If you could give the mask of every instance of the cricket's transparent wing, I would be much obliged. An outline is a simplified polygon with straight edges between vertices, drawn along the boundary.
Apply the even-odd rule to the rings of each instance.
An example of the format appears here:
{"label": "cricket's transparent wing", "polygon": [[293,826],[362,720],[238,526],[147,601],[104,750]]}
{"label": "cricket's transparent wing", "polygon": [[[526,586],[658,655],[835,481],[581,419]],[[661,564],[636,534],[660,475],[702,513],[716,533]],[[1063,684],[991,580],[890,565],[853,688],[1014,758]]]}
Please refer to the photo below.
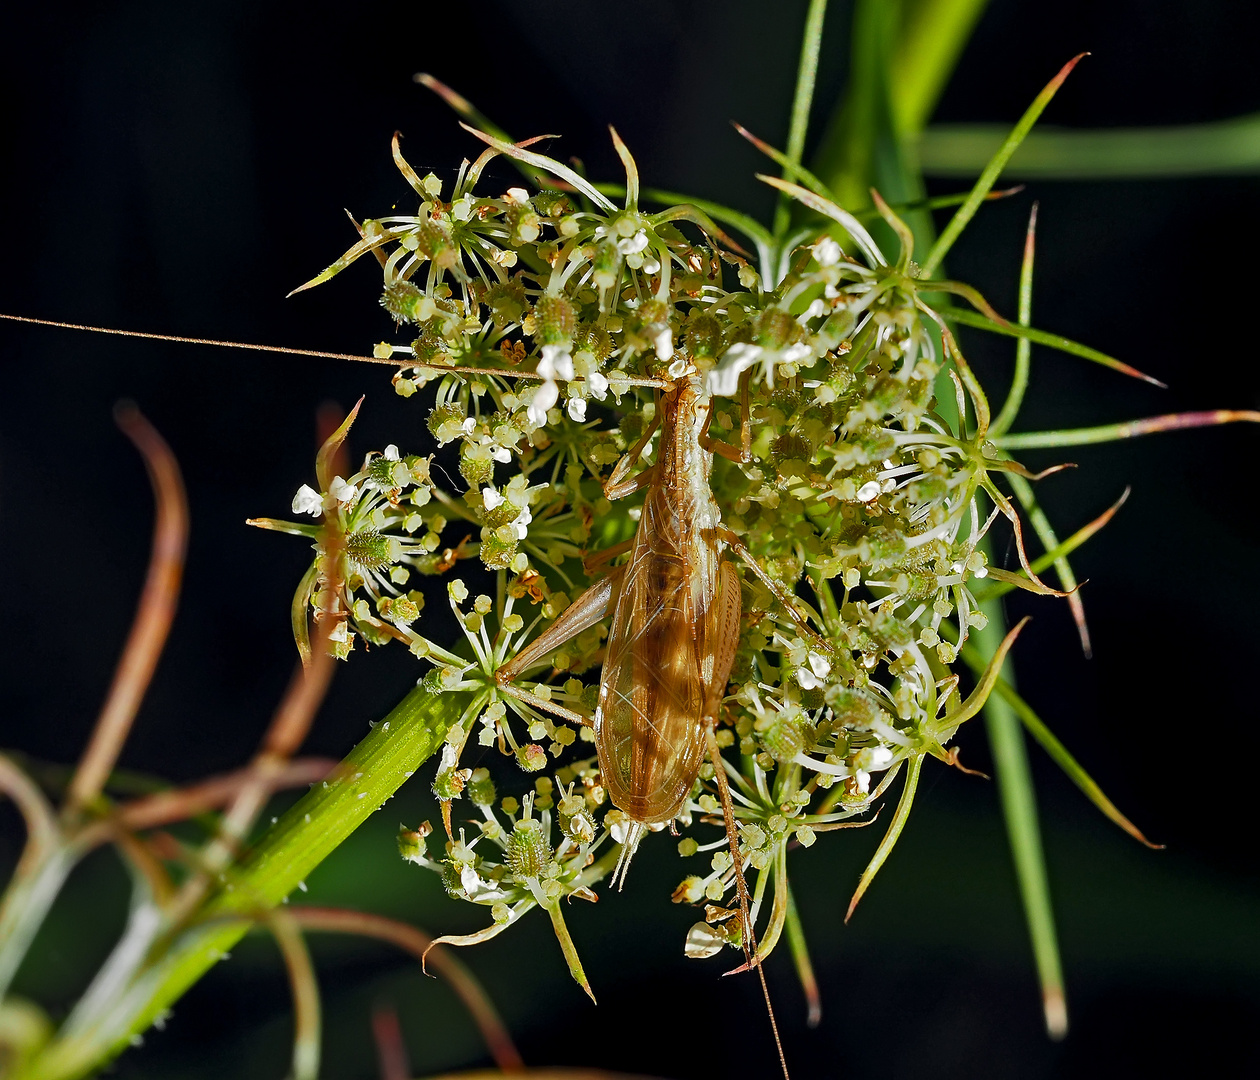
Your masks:
{"label": "cricket's transparent wing", "polygon": [[659,509],[668,518],[671,510],[648,498],[611,624],[595,726],[596,740],[604,782],[613,803],[635,820],[649,824],[673,819],[694,783],[705,751],[702,722],[706,693],[700,656],[705,598],[697,596],[697,568],[671,523],[655,521]]}

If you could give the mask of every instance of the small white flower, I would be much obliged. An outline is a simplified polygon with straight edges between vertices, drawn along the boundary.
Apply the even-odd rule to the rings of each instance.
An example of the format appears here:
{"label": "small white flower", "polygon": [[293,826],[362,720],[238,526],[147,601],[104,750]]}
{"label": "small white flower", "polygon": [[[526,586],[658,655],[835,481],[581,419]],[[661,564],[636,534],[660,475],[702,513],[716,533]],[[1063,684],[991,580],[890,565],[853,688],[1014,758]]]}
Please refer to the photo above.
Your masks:
{"label": "small white flower", "polygon": [[579,397],[569,398],[567,405],[567,411],[571,419],[576,422],[581,423],[585,421],[586,417],[586,403],[585,399]]}
{"label": "small white flower", "polygon": [[487,486],[482,489],[482,497],[484,509],[488,511],[492,510],[499,506],[504,500],[504,496],[502,495],[492,487]]}
{"label": "small white flower", "polygon": [[548,410],[557,403],[559,394],[556,382],[548,380],[539,386],[528,409],[528,417],[535,426],[540,427],[546,423]]}
{"label": "small white flower", "polygon": [[304,483],[298,490],[292,501],[292,512],[297,513],[304,513],[319,517],[323,508],[323,500],[321,494]]}
{"label": "small white flower", "polygon": [[709,393],[719,396],[733,396],[737,389],[740,375],[754,364],[762,355],[765,350],[759,345],[741,342],[731,346],[722,357],[718,364],[710,371],[707,379]]}
{"label": "small white flower", "polygon": [[603,401],[606,397],[609,385],[608,379],[602,374],[598,372],[593,372],[587,379],[588,384],[591,394],[599,400]]}
{"label": "small white flower", "polygon": [[465,891],[470,894],[476,893],[483,887],[483,883],[473,868],[469,866],[463,866],[460,871],[460,878],[461,884]]}
{"label": "small white flower", "polygon": [[526,189],[519,187],[514,187],[507,190],[506,195],[507,201],[518,203],[526,203],[529,199],[529,194]]}
{"label": "small white flower", "polygon": [[620,254],[625,255],[637,254],[648,247],[648,238],[646,232],[640,228],[633,236],[619,240],[616,245]]}
{"label": "small white flower", "polygon": [[813,350],[806,344],[802,342],[798,342],[789,346],[781,351],[779,358],[780,363],[797,363],[812,356]]}
{"label": "small white flower", "polygon": [[358,493],[357,486],[349,483],[339,476],[335,476],[330,486],[329,493],[337,502],[343,505],[347,505],[355,499]]}
{"label": "small white flower", "polygon": [[813,250],[814,256],[819,265],[825,267],[836,265],[840,260],[843,253],[839,244],[832,237],[825,237],[814,245]]}
{"label": "small white flower", "polygon": [[653,343],[658,358],[663,362],[667,362],[674,356],[674,349],[671,330],[667,324],[653,336]]}
{"label": "small white flower", "polygon": [[574,372],[572,358],[568,346],[554,345],[544,345],[542,349],[542,356],[537,365],[537,373],[545,380],[549,381],[557,379],[568,380],[574,378]]}
{"label": "small white flower", "polygon": [[517,536],[517,540],[524,540],[528,534],[527,526],[532,522],[532,515],[528,507],[524,507],[512,524]]}

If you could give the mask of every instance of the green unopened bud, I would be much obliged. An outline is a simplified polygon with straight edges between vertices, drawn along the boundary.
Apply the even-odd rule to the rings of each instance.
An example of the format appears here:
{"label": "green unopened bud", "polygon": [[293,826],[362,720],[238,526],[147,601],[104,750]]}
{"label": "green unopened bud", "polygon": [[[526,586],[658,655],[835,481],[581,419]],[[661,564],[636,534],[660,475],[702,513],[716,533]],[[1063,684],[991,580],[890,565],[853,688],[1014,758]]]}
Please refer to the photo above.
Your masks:
{"label": "green unopened bud", "polygon": [[469,798],[474,805],[481,806],[492,806],[496,799],[496,791],[488,770],[484,768],[479,768],[473,771],[467,789]]}
{"label": "green unopened bud", "polygon": [[552,853],[539,820],[527,817],[516,822],[512,835],[508,839],[505,855],[505,861],[511,872],[519,878],[536,878],[542,875],[551,862]]}
{"label": "green unopened bud", "polygon": [[571,345],[578,328],[578,316],[574,303],[564,294],[546,294],[539,298],[535,305],[534,314],[536,325],[534,336],[541,345]]}

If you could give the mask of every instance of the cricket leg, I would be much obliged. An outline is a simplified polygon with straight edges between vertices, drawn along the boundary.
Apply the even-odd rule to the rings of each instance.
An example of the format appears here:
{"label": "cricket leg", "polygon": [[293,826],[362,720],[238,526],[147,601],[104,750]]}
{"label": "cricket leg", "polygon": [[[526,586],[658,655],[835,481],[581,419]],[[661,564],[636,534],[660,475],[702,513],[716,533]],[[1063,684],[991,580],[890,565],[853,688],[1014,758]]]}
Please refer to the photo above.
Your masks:
{"label": "cricket leg", "polygon": [[768,576],[753,555],[739,537],[725,526],[719,525],[715,530],[719,536],[771,592],[784,607],[791,618],[808,638],[820,643],[826,647],[825,641],[810,625],[807,619],[797,606],[797,598]]}
{"label": "cricket leg", "polygon": [[738,846],[738,834],[729,784],[715,734],[714,725],[711,721],[706,726],[708,750],[718,788],[733,866],[742,926],[742,944],[746,963],[729,974],[755,967],[759,978],[774,1040],[785,1080],[790,1080],[786,1059],[762,963],[757,957],[757,944],[752,925],[748,888],[743,874]]}
{"label": "cricket leg", "polygon": [[655,477],[655,467],[650,468],[627,480],[629,472],[646,448],[650,440],[660,426],[660,413],[658,409],[651,422],[638,441],[620,458],[607,479],[602,482],[605,497],[611,501],[624,497],[650,484]]}
{"label": "cricket leg", "polygon": [[496,680],[500,688],[507,690],[509,684],[521,673],[535,664],[548,654],[604,618],[619,590],[624,573],[624,567],[616,567],[606,576],[597,581],[573,601],[551,625],[496,672]]}

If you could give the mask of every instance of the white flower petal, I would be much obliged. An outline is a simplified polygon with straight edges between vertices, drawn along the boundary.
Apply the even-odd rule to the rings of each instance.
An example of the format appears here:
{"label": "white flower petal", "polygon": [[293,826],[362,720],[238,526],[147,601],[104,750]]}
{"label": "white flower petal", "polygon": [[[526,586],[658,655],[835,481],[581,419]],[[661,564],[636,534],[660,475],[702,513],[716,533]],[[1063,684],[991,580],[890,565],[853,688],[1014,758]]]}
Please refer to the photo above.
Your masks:
{"label": "white flower petal", "polygon": [[709,393],[720,396],[731,396],[736,392],[740,375],[757,361],[765,350],[761,346],[749,343],[736,343],[729,348],[708,376],[707,383]]}
{"label": "white flower petal", "polygon": [[567,405],[567,410],[568,414],[573,421],[580,423],[585,421],[586,417],[586,401],[580,397],[569,398]]}
{"label": "white flower petal", "polygon": [[842,256],[842,250],[839,244],[831,237],[825,237],[813,246],[814,256],[819,265],[825,267],[833,266],[839,262]]}
{"label": "white flower petal", "polygon": [[663,362],[667,362],[674,356],[674,349],[672,337],[672,331],[666,326],[654,335],[653,342],[657,357]]}
{"label": "white flower petal", "polygon": [[623,256],[642,252],[648,245],[648,238],[646,232],[640,228],[632,237],[619,240],[616,245],[618,250]]}
{"label": "white flower petal", "polygon": [[353,501],[359,492],[357,486],[349,483],[339,476],[335,476],[330,486],[329,493],[338,503],[347,504]]}
{"label": "white flower petal", "polygon": [[488,511],[494,509],[504,502],[504,496],[492,487],[487,486],[482,489],[482,498],[484,509]]}
{"label": "white flower petal", "polygon": [[383,457],[388,460],[395,461],[400,460],[400,453],[398,447],[394,444],[388,444],[383,451]]}
{"label": "white flower petal", "polygon": [[588,376],[587,382],[592,395],[599,400],[604,400],[607,394],[609,383],[607,378],[602,374],[597,371]]}
{"label": "white flower petal", "polygon": [[323,499],[320,493],[304,483],[298,490],[293,499],[291,508],[294,513],[304,513],[316,516],[321,514],[323,507]]}

